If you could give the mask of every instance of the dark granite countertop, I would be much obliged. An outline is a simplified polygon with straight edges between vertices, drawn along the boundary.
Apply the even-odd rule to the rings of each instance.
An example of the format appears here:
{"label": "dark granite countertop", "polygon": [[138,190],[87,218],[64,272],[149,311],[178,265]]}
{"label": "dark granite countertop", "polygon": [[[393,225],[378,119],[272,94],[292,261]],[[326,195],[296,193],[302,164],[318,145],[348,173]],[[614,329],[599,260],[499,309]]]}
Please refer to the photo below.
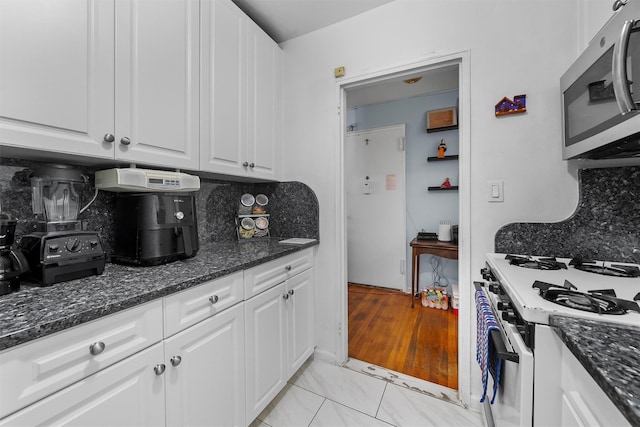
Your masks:
{"label": "dark granite countertop", "polygon": [[246,269],[317,244],[317,242],[303,245],[280,244],[276,238],[236,242],[208,243],[201,246],[196,257],[155,267],[138,267],[107,264],[103,274],[44,287],[22,285],[20,291],[0,297],[0,351],[147,302],[240,270]]}
{"label": "dark granite countertop", "polygon": [[632,425],[640,425],[640,326],[628,326],[606,322],[588,320],[557,315],[550,315],[550,324],[553,329],[596,382]]}

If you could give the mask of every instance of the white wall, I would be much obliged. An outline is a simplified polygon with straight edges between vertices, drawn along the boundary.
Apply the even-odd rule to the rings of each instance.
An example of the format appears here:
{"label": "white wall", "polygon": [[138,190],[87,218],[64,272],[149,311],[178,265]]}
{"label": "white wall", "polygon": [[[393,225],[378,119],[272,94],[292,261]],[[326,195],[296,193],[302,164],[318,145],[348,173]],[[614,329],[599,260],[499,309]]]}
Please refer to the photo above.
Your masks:
{"label": "white wall", "polygon": [[[561,160],[561,131],[559,78],[580,51],[579,0],[429,0],[397,0],[382,7],[282,44],[285,54],[285,180],[302,180],[316,192],[320,207],[320,244],[317,255],[317,348],[326,355],[335,354],[341,341],[339,303],[343,297],[340,270],[338,237],[342,228],[341,193],[337,180],[341,166],[339,146],[340,134],[338,82],[333,76],[333,68],[344,65],[348,78],[399,66],[435,55],[468,50],[470,59],[471,205],[470,263],[460,267],[471,269],[471,278],[479,279],[478,269],[484,265],[484,254],[493,250],[495,232],[504,224],[516,221],[557,221],[568,217],[577,205],[577,175],[573,164]],[[499,118],[494,117],[494,106],[503,96],[527,94],[527,113]],[[486,181],[504,180],[505,203],[487,203]],[[469,366],[461,375],[471,375],[471,403],[475,404],[481,388],[477,366]],[[461,284],[461,292],[466,291],[471,299],[471,284]],[[461,325],[470,330],[475,330],[475,325]]]}

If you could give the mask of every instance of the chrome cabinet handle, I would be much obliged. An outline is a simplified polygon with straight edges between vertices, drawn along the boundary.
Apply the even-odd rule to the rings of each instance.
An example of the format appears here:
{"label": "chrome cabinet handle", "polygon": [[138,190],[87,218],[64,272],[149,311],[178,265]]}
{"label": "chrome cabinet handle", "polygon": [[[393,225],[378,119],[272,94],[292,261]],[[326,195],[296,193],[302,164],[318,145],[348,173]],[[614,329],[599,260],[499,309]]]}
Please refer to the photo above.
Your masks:
{"label": "chrome cabinet handle", "polygon": [[255,166],[255,165],[253,162],[249,164],[250,169],[251,168],[254,168]]}
{"label": "chrome cabinet handle", "polygon": [[158,364],[153,368],[156,375],[162,375],[165,371],[166,367],[165,364]]}
{"label": "chrome cabinet handle", "polygon": [[92,344],[91,344],[89,348],[90,352],[91,355],[96,356],[102,353],[106,347],[104,343],[102,342],[96,342]]}
{"label": "chrome cabinet handle", "polygon": [[173,356],[172,358],[171,356],[170,362],[174,367],[178,366],[181,362],[181,356]]}
{"label": "chrome cabinet handle", "polygon": [[294,295],[294,290],[292,289],[288,291],[288,295],[292,295],[290,296]]}
{"label": "chrome cabinet handle", "polygon": [[292,268],[291,265],[287,265],[285,268],[285,269],[287,272],[291,271]]}
{"label": "chrome cabinet handle", "polygon": [[121,138],[120,142],[122,145],[126,145],[126,146],[130,145],[131,141],[129,137],[124,137],[122,138]]}
{"label": "chrome cabinet handle", "polygon": [[248,167],[249,165],[250,164],[246,161],[244,162],[243,162],[242,166],[244,167]]}
{"label": "chrome cabinet handle", "polygon": [[210,296],[209,299],[210,303],[213,304],[217,303],[219,301],[219,297],[216,295],[212,295],[214,296]]}
{"label": "chrome cabinet handle", "polygon": [[290,296],[288,293],[286,293],[283,295],[283,299],[285,300],[288,300]]}
{"label": "chrome cabinet handle", "polygon": [[114,142],[115,138],[114,134],[108,133],[104,135],[104,141],[111,143]]}

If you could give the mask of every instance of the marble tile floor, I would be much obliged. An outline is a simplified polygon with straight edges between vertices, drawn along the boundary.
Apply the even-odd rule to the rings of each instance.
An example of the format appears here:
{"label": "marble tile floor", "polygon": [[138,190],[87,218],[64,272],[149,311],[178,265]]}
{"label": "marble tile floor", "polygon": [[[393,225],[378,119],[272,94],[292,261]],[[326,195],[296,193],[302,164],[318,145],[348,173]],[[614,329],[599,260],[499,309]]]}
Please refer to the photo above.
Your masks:
{"label": "marble tile floor", "polygon": [[407,427],[446,426],[485,426],[483,415],[458,405],[457,391],[373,366],[357,360],[350,360],[343,368],[312,357],[291,379],[282,391],[249,427],[287,427],[310,426],[317,427],[364,426],[368,427],[385,426]]}

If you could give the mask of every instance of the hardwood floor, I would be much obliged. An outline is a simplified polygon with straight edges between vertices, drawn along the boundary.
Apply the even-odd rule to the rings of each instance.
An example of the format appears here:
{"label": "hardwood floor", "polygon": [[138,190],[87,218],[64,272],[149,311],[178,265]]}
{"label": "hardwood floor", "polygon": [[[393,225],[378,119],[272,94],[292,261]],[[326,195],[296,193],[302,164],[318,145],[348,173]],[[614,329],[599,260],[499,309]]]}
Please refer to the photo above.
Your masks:
{"label": "hardwood floor", "polygon": [[458,388],[457,362],[458,346],[458,319],[451,309],[445,310],[423,307],[417,299],[415,308],[411,309],[411,296],[400,291],[349,283],[348,298],[348,310],[349,356],[356,359],[454,389]]}

